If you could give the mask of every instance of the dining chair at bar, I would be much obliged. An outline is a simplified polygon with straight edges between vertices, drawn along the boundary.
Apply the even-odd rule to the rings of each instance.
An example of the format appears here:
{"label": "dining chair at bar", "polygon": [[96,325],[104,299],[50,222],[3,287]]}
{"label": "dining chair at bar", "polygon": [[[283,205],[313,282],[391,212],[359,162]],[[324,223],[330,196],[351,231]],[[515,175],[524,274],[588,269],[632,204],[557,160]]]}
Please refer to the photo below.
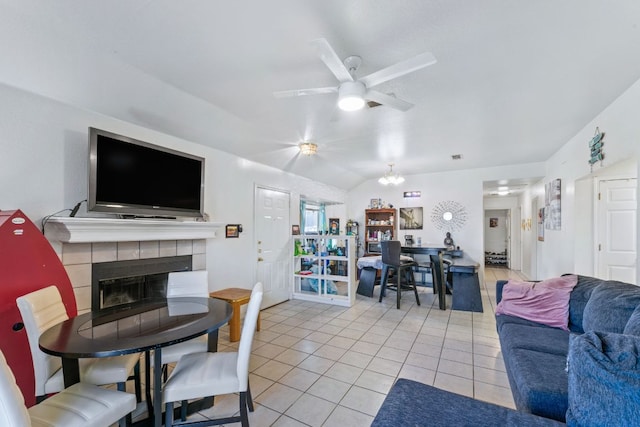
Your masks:
{"label": "dining chair at bar", "polygon": [[[185,272],[172,272],[168,274],[167,291],[166,298],[183,297],[209,298],[208,281],[208,275],[207,271],[187,271]],[[203,335],[194,339],[169,346],[163,348],[161,356],[162,366],[166,378],[166,364],[177,362],[183,355],[193,353],[206,352],[208,344],[207,336]]]}
{"label": "dining chair at bar", "polygon": [[[414,267],[418,265],[415,261],[403,261],[401,258],[401,245],[400,241],[391,241],[381,241],[381,254],[383,266],[383,275],[386,270],[389,277],[383,277],[381,282],[382,284],[380,292],[379,302],[381,302],[383,297],[387,289],[396,290],[396,298],[397,308],[400,309],[401,291],[413,291],[415,295],[417,305],[420,306],[420,301],[414,278]],[[395,276],[395,284],[389,280]]]}
{"label": "dining chair at bar", "polygon": [[[34,369],[36,402],[41,402],[50,394],[62,391],[64,387],[64,381],[61,358],[46,354],[39,347],[39,339],[41,334],[52,326],[64,321],[69,318],[58,288],[54,286],[49,286],[19,297],[16,300],[27,334]],[[132,378],[135,380],[135,387],[137,402],[141,401],[141,392],[139,366],[140,354],[130,354],[126,355],[100,358],[79,358],[80,376],[81,382],[97,385],[116,384],[119,391],[126,391],[126,381]]]}
{"label": "dining chair at bar", "polygon": [[437,254],[439,255],[430,255],[432,277],[434,293],[437,293],[439,302],[439,308],[442,310],[446,310],[446,295],[447,289],[451,290],[451,286],[448,281],[448,266],[450,265],[450,261],[443,259],[442,251]]}
{"label": "dining chair at bar", "polygon": [[[166,403],[165,419],[167,427],[173,425],[173,418],[174,402],[182,402],[182,419],[186,417],[186,401],[207,396],[239,393],[239,403],[240,415],[218,419],[199,421],[193,422],[199,426],[227,424],[241,422],[242,427],[249,427],[248,412],[254,409],[249,386],[249,363],[252,344],[263,294],[263,285],[259,281],[253,288],[244,321],[239,346],[237,352],[212,352],[194,353],[183,356],[179,361],[164,386],[163,393],[163,399]],[[190,423],[179,423],[181,427]]]}

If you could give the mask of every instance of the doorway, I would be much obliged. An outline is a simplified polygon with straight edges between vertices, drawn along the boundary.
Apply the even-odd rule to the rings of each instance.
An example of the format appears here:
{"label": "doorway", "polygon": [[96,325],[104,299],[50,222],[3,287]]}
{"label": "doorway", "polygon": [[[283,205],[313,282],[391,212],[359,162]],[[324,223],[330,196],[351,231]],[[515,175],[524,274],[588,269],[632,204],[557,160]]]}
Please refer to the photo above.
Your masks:
{"label": "doorway", "polygon": [[510,221],[510,209],[490,209],[485,211],[484,226],[484,239],[485,261],[486,266],[510,268],[510,258],[511,254],[510,245],[511,238],[510,233],[511,226]]}
{"label": "doorway", "polygon": [[262,309],[285,301],[290,298],[292,288],[291,283],[291,262],[292,256],[290,248],[290,194],[286,192],[257,186],[255,192],[255,214],[256,258],[257,262],[256,273],[256,281],[263,282],[264,290]]}

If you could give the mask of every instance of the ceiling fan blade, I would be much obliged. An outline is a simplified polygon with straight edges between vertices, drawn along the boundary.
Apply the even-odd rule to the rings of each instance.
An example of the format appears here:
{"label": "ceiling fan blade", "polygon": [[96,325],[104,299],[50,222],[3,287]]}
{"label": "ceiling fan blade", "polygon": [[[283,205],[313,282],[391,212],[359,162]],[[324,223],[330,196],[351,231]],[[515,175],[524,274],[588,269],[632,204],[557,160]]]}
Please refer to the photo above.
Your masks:
{"label": "ceiling fan blade", "polygon": [[341,83],[348,81],[354,81],[353,77],[326,39],[320,38],[310,42],[317,52],[321,59]]}
{"label": "ceiling fan blade", "polygon": [[414,104],[408,102],[386,94],[376,91],[370,90],[366,93],[365,98],[367,99],[392,108],[402,111],[406,111],[412,108]]}
{"label": "ceiling fan blade", "polygon": [[399,62],[393,65],[363,77],[358,80],[362,82],[369,88],[390,80],[415,71],[428,66],[435,64],[437,61],[434,55],[428,52],[426,52],[412,58]]}
{"label": "ceiling fan blade", "polygon": [[293,90],[277,91],[273,93],[274,97],[279,98],[291,97],[311,95],[324,94],[333,93],[337,93],[338,89],[337,87],[324,87],[322,88],[317,88],[303,89]]}

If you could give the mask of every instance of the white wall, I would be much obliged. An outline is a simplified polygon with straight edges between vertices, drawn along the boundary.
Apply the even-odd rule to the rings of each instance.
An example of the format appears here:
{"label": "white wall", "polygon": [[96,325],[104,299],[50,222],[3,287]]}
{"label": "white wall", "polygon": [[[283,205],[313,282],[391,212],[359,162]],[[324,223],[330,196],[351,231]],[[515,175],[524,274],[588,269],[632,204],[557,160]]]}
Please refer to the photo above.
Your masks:
{"label": "white wall", "polygon": [[[586,207],[592,205],[589,180],[593,181],[600,174],[608,172],[599,165],[595,165],[593,174],[587,161],[589,157],[588,142],[592,137],[597,126],[605,133],[604,142],[605,166],[614,165],[620,162],[631,162],[624,168],[637,177],[640,172],[640,123],[637,119],[637,113],[640,109],[640,79],[565,144],[543,165],[535,164],[406,176],[406,181],[399,187],[383,187],[374,180],[369,180],[350,191],[348,197],[348,215],[363,224],[364,212],[371,198],[381,198],[390,202],[396,207],[407,206],[424,206],[425,230],[412,232],[415,237],[422,236],[423,244],[430,241],[440,243],[444,237],[444,233],[435,229],[429,221],[431,209],[439,202],[445,200],[455,200],[464,205],[468,212],[468,221],[464,228],[453,235],[457,245],[461,246],[469,256],[479,261],[483,259],[483,212],[482,181],[524,177],[545,176],[540,182],[531,186],[518,198],[522,218],[531,218],[531,229],[522,233],[523,247],[523,272],[529,279],[539,279],[571,272],[582,274],[593,274],[593,257],[587,254],[594,226]],[[545,230],[544,242],[537,242],[537,213],[531,208],[544,206],[544,184],[556,178],[562,179],[562,229],[558,231]],[[402,197],[402,191],[422,190],[422,199],[405,201]],[[637,267],[637,282],[640,283],[640,266]],[[640,246],[640,230],[637,238]]]}
{"label": "white wall", "polygon": [[[214,289],[232,286],[251,286],[255,278],[256,251],[253,225],[254,193],[255,184],[291,192],[291,222],[298,223],[300,194],[319,199],[344,203],[347,195],[344,191],[225,153],[109,117],[71,106],[0,84],[0,210],[22,209],[31,220],[38,224],[43,216],[71,207],[87,196],[88,127],[92,126],[204,157],[206,161],[205,188],[205,210],[215,222],[243,224],[244,230],[239,239],[225,239],[221,229],[218,238],[207,241],[207,267],[210,272],[210,287]],[[345,216],[343,207],[335,213]],[[84,205],[79,215],[86,214]]]}
{"label": "white wall", "polygon": [[[436,229],[431,221],[431,211],[439,202],[453,200],[464,206],[467,213],[467,221],[462,229],[451,234],[456,244],[464,250],[466,254],[483,266],[484,255],[483,220],[484,216],[483,199],[483,182],[507,177],[518,178],[529,178],[542,174],[543,163],[532,163],[521,165],[447,172],[404,176],[407,180],[399,186],[383,186],[375,180],[368,180],[349,192],[347,207],[349,217],[358,221],[361,225],[361,235],[363,232],[364,212],[372,198],[379,198],[392,204],[395,208],[404,207],[423,207],[424,223],[424,230],[399,231],[398,239],[403,240],[405,234],[412,234],[414,238],[421,237],[423,247],[430,243],[442,244],[445,237],[445,231]],[[403,199],[403,191],[421,191],[421,199]]]}
{"label": "white wall", "polygon": [[[639,166],[638,161],[640,146],[640,123],[637,119],[637,114],[640,109],[640,79],[580,131],[546,162],[544,179],[529,189],[521,199],[525,208],[528,201],[537,200],[539,207],[544,205],[544,184],[559,177],[562,181],[561,205],[562,211],[562,229],[558,231],[545,230],[544,242],[529,242],[536,246],[537,256],[537,268],[533,278],[545,278],[569,272],[584,274],[593,274],[593,255],[588,253],[593,251],[593,184],[599,175],[612,173],[617,174],[622,170],[637,178]],[[596,164],[592,171],[587,161],[589,157],[588,142],[593,136],[596,127],[605,132],[603,150],[605,154],[604,165]],[[535,219],[537,214],[527,212]],[[640,266],[636,276],[640,279]],[[621,167],[617,164],[621,162],[625,162]],[[608,166],[615,166],[609,171]]]}

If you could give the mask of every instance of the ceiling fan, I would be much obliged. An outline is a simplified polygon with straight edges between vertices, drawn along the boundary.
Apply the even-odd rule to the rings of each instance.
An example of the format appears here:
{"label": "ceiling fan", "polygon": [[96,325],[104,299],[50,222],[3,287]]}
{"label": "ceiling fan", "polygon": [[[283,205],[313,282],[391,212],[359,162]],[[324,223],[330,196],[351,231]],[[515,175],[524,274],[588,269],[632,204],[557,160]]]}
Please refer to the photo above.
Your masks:
{"label": "ceiling fan", "polygon": [[333,93],[338,93],[338,105],[340,109],[347,111],[357,110],[363,107],[366,101],[372,101],[402,111],[406,111],[413,107],[413,104],[390,95],[370,89],[377,85],[434,64],[438,62],[432,53],[426,52],[409,59],[400,62],[360,78],[356,78],[356,72],[362,63],[360,56],[349,56],[342,62],[326,39],[320,38],[311,42],[321,59],[341,83],[337,86],[294,90],[276,91],[273,95],[278,98]]}

